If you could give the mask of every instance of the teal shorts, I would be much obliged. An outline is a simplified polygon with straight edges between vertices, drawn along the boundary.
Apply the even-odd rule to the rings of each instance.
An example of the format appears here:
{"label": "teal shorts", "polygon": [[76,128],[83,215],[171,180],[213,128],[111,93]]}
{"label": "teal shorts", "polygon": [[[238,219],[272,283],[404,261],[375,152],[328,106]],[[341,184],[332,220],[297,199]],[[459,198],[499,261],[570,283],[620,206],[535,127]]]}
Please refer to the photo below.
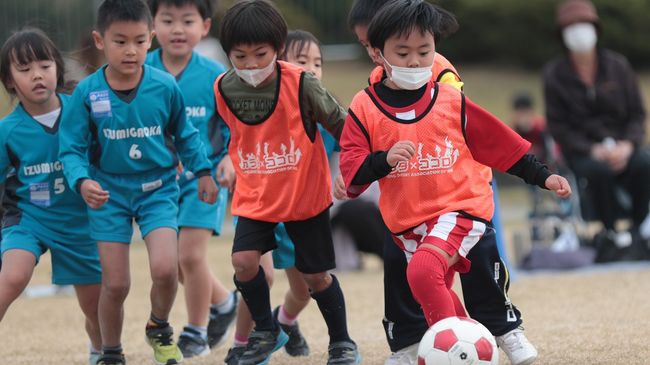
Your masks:
{"label": "teal shorts", "polygon": [[275,228],[274,231],[277,247],[272,253],[274,266],[275,269],[285,269],[295,267],[295,247],[289,236],[283,223],[279,223]]}
{"label": "teal shorts", "polygon": [[88,208],[91,232],[91,236],[95,241],[130,243],[133,233],[133,219],[138,224],[143,238],[152,231],[159,228],[167,228],[178,229],[177,221],[179,188],[176,179],[176,170],[172,168],[139,174],[119,175],[109,174],[95,169],[92,173],[93,178],[110,194],[109,200],[99,209]]}
{"label": "teal shorts", "polygon": [[190,173],[184,171],[179,178],[178,183],[180,190],[178,224],[179,227],[184,227],[203,228],[212,230],[216,235],[220,234],[224,220],[225,213],[227,208],[229,194],[227,188],[220,188],[215,204],[209,204],[199,200],[198,189],[198,178],[196,178]]}
{"label": "teal shorts", "polygon": [[59,285],[78,285],[97,284],[101,283],[101,266],[96,242],[88,235],[84,236],[64,235],[50,230],[35,222],[30,222],[24,219],[18,224],[2,229],[2,240],[0,244],[0,251],[2,255],[9,250],[19,249],[32,253],[38,263],[40,258],[46,251],[50,249],[52,264],[52,283]]}

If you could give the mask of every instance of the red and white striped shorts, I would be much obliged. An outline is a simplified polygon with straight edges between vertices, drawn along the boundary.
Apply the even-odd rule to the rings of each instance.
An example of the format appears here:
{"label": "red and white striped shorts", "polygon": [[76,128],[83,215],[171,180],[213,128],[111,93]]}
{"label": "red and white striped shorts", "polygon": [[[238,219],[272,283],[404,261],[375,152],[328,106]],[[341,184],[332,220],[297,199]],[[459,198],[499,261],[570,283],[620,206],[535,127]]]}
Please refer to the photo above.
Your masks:
{"label": "red and white striped shorts", "polygon": [[393,236],[393,240],[405,253],[408,261],[421,244],[431,244],[443,250],[452,257],[457,253],[460,257],[459,261],[453,266],[454,270],[463,273],[469,271],[471,263],[466,258],[467,254],[480,239],[488,227],[484,222],[472,219],[457,212],[450,212],[437,217],[421,224],[399,235]]}

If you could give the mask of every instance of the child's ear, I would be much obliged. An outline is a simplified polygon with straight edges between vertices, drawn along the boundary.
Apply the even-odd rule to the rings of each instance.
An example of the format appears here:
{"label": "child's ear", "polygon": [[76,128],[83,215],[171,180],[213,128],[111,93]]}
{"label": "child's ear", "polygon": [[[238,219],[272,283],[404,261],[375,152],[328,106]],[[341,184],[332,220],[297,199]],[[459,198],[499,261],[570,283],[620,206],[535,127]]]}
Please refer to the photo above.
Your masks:
{"label": "child's ear", "polygon": [[210,18],[208,18],[203,20],[203,27],[202,38],[207,36],[208,35],[211,28],[212,23],[212,19]]}
{"label": "child's ear", "polygon": [[102,36],[99,32],[95,31],[92,32],[92,37],[94,41],[95,45],[98,50],[103,50],[104,48],[104,41]]}

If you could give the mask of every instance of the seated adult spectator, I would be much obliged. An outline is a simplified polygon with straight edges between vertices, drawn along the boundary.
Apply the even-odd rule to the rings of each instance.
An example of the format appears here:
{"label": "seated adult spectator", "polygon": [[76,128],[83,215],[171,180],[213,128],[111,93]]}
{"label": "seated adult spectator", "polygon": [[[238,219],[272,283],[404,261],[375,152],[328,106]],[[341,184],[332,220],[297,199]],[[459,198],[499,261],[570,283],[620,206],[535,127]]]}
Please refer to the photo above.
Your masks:
{"label": "seated adult spectator", "polygon": [[[543,75],[547,125],[554,139],[560,146],[567,163],[580,181],[586,181],[588,196],[591,200],[597,217],[606,229],[599,235],[608,239],[600,246],[597,260],[606,261],[623,258],[630,259],[641,259],[646,257],[647,244],[639,237],[639,227],[648,214],[650,197],[650,159],[642,148],[645,136],[645,112],[636,76],[626,58],[620,54],[596,45],[602,31],[598,15],[592,2],[588,0],[567,0],[558,5],[556,19],[565,50],[563,54],[549,62],[545,67]],[[632,196],[631,231],[615,231],[617,203],[615,190],[617,186],[624,188]]]}

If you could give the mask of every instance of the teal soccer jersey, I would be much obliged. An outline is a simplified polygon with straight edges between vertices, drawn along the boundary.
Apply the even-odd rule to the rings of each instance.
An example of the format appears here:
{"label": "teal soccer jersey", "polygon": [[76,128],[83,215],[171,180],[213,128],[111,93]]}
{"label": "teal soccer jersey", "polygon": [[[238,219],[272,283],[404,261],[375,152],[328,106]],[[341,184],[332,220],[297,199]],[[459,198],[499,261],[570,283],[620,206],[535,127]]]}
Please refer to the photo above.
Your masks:
{"label": "teal soccer jersey", "polygon": [[[176,78],[185,102],[186,116],[199,131],[202,141],[206,147],[207,153],[214,166],[225,156],[227,141],[229,137],[229,130],[216,111],[215,99],[213,87],[215,81],[218,76],[227,70],[224,66],[194,52],[189,62],[185,68]],[[163,63],[161,50],[157,49],[147,55],[146,63],[160,70],[167,71]]]}
{"label": "teal soccer jersey", "polygon": [[[138,86],[127,95],[123,95],[111,89],[105,78],[105,66],[79,83],[72,96],[69,107],[64,110],[60,135],[60,159],[66,167],[64,171],[69,185],[76,189],[78,181],[85,178],[90,178],[89,165],[109,174],[122,175],[147,173],[152,171],[172,168],[177,165],[177,154],[187,169],[195,173],[210,170],[211,165],[198,132],[186,118],[185,106],[182,94],[174,79],[169,74],[144,64],[142,77]],[[90,159],[86,157],[90,150]]]}
{"label": "teal soccer jersey", "polygon": [[61,114],[53,127],[49,128],[39,123],[26,112],[20,104],[0,124],[0,181],[6,184],[3,205],[5,211],[3,228],[22,223],[25,219],[42,225],[52,231],[68,236],[89,236],[89,227],[85,203],[79,195],[69,189],[64,180],[63,166],[58,157],[59,147],[59,136],[63,122],[62,116],[70,105],[68,96],[59,94],[62,109]]}

